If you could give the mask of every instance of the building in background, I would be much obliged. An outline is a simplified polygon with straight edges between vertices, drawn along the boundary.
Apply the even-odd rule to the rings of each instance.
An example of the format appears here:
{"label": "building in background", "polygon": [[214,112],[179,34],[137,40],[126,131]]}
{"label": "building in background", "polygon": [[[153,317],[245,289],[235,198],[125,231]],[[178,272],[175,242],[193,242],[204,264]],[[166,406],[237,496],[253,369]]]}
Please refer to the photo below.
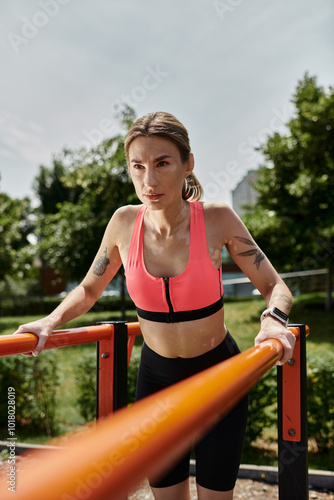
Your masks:
{"label": "building in background", "polygon": [[241,217],[246,211],[241,207],[246,204],[255,202],[258,198],[258,194],[252,186],[251,184],[256,180],[257,174],[257,170],[250,170],[242,180],[240,181],[232,192],[232,206],[236,213]]}
{"label": "building in background", "polygon": [[[249,296],[256,295],[259,293],[255,288],[253,284],[249,281],[229,255],[225,247],[224,246],[222,254],[223,272],[224,294],[226,296]],[[258,194],[250,184],[256,180],[257,172],[256,170],[250,170],[242,180],[240,181],[232,192],[232,204],[233,208],[238,215],[242,216],[245,212],[242,206],[249,203],[255,202],[258,196]]]}

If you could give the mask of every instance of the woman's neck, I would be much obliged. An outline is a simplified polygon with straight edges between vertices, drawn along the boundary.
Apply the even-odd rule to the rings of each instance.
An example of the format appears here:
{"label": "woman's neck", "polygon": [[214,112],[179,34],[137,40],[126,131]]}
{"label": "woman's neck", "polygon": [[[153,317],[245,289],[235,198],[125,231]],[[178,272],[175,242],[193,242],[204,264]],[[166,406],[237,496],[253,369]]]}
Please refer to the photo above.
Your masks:
{"label": "woman's neck", "polygon": [[184,225],[188,225],[190,214],[190,207],[189,202],[181,199],[180,203],[175,203],[161,210],[153,210],[147,209],[145,215],[146,221],[157,235],[164,237],[168,237],[177,231]]}

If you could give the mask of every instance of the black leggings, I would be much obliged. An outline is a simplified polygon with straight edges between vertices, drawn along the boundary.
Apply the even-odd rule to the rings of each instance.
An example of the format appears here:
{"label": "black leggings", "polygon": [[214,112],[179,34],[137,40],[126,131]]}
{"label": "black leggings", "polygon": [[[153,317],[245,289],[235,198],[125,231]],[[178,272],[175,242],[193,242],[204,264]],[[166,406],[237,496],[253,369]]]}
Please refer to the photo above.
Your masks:
{"label": "black leggings", "polygon": [[[247,397],[245,397],[194,447],[196,460],[196,481],[200,486],[217,491],[228,491],[234,488],[241,459],[244,436],[247,419]],[[215,348],[204,354],[194,358],[168,358],[161,356],[152,350],[144,343],[142,349],[142,353],[137,382],[137,401],[217,364],[239,353],[239,349],[235,341],[228,332],[223,342]],[[190,451],[157,482],[150,482],[151,486],[157,488],[171,486],[186,480],[189,476]]]}

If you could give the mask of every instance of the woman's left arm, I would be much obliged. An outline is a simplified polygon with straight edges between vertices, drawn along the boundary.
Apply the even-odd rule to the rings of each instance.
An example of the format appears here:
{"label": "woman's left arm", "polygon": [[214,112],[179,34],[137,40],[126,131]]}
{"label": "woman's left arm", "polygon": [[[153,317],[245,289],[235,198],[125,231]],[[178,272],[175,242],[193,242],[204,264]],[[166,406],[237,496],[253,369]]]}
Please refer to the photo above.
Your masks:
{"label": "woman's left arm", "polygon": [[[292,305],[292,296],[288,288],[278,274],[268,259],[256,243],[252,237],[244,224],[235,212],[228,206],[222,207],[223,241],[229,253],[238,266],[251,281],[265,299],[268,309],[275,307],[288,316]],[[282,343],[284,350],[283,357],[276,363],[281,366],[292,357],[293,350],[295,343],[295,337],[286,327],[283,323],[268,313],[261,322],[261,326],[259,334],[255,337],[255,345],[259,344],[263,341],[269,338],[274,338],[278,340]]]}

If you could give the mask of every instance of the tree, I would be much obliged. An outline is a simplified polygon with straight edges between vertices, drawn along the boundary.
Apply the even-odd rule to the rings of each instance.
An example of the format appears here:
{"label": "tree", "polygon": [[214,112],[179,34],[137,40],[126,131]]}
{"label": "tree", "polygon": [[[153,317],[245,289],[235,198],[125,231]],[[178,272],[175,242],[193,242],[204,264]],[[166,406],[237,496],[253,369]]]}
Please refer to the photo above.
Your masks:
{"label": "tree", "polygon": [[253,185],[259,194],[258,200],[253,206],[249,206],[244,220],[263,250],[268,252],[273,263],[281,269],[306,270],[312,268],[328,267],[330,277],[333,270],[334,240],[334,212],[332,206],[334,195],[334,92],[332,87],[327,91],[317,84],[317,79],[306,74],[303,79],[299,81],[292,99],[295,106],[295,115],[287,124],[288,131],[285,135],[276,133],[267,138],[267,142],[259,148],[263,153],[268,164],[259,168],[257,179]]}
{"label": "tree", "polygon": [[35,253],[33,246],[29,244],[28,236],[33,230],[33,221],[31,205],[29,198],[19,199],[10,198],[6,193],[0,193],[0,280],[3,288],[9,281],[14,279],[21,280],[30,276],[32,271],[33,260]]}
{"label": "tree", "polygon": [[[128,175],[124,147],[124,136],[121,134],[106,140],[91,150],[81,149],[74,151],[65,149],[53,159],[53,166],[50,170],[42,166],[35,182],[35,189],[41,202],[38,226],[39,244],[42,260],[51,267],[58,270],[69,281],[80,281],[91,264],[98,248],[107,224],[115,210],[126,203],[137,203],[133,185]],[[130,121],[131,107],[124,116],[124,120]]]}

